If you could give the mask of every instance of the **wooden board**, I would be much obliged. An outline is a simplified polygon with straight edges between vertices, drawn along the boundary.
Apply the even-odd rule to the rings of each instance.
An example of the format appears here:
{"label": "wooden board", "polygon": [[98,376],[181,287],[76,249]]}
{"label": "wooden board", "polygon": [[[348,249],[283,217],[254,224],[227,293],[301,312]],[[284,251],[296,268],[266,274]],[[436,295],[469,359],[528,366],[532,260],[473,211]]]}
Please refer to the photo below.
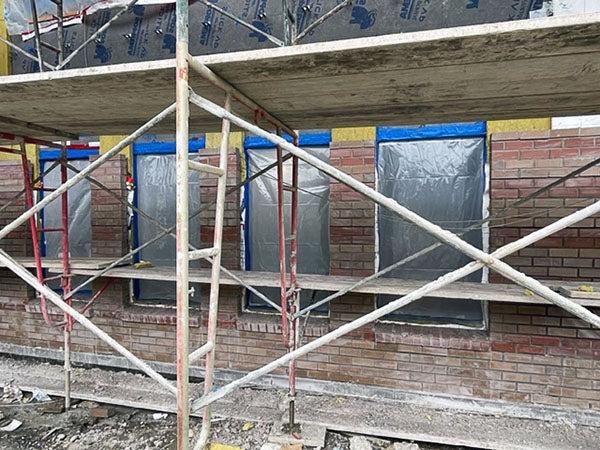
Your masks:
{"label": "wooden board", "polygon": [[[463,282],[456,282],[430,295],[431,297],[514,303],[537,304],[545,304],[550,303],[536,295],[533,295],[520,286],[501,284],[487,284]],[[423,281],[405,280],[389,278],[381,278],[357,288],[352,292],[371,294],[385,294],[401,296],[409,293],[427,283]],[[299,287],[304,290],[337,291],[352,285],[362,278],[359,277],[318,275],[298,274],[298,281]],[[157,267],[141,269],[136,269],[130,266],[111,269],[105,276],[109,277],[144,280],[176,281],[175,268]],[[246,283],[255,287],[279,287],[279,274],[271,272],[259,272],[231,271]],[[190,269],[189,276],[190,282],[205,283],[210,283],[210,269]],[[588,306],[600,306],[600,300],[585,298],[572,298],[576,303]],[[562,287],[572,290],[577,288],[578,284],[567,284],[555,281],[545,283],[556,290]],[[239,286],[240,284],[229,276],[221,274],[221,285]],[[75,269],[72,273],[91,276],[97,274],[97,270],[81,269]],[[600,284],[594,284],[596,291],[600,290]]]}
{"label": "wooden board", "polygon": [[[203,56],[197,58],[291,126],[298,129],[351,126],[416,124],[495,119],[540,117],[600,113],[600,13],[593,14],[542,18],[302,45],[290,47]],[[174,101],[174,59],[33,74],[0,77],[0,129],[48,138],[48,133],[25,124],[5,123],[16,120],[77,134],[128,134]],[[219,121],[193,106],[191,119],[192,131],[219,131]],[[200,94],[222,103],[224,95],[192,72],[189,83]],[[173,122],[172,117],[156,128],[155,132],[173,132]],[[238,105],[233,105],[236,111],[245,111]]]}
{"label": "wooden board", "polygon": [[[579,286],[571,286],[569,287],[561,286],[558,291],[558,292],[567,297],[581,299],[587,299],[594,300],[600,303],[600,293],[598,287],[596,286],[593,292],[590,292],[579,289]],[[587,283],[579,283],[582,284],[589,285]]]}
{"label": "wooden board", "polygon": [[[74,269],[99,270],[107,267],[114,261],[109,258],[80,258],[76,257],[71,259],[71,268]],[[63,259],[58,259],[42,258],[42,267],[54,271],[58,271],[62,272],[63,266]],[[26,268],[35,268],[36,264],[33,257],[16,257],[15,260]],[[1,262],[0,263],[0,267],[5,267]]]}

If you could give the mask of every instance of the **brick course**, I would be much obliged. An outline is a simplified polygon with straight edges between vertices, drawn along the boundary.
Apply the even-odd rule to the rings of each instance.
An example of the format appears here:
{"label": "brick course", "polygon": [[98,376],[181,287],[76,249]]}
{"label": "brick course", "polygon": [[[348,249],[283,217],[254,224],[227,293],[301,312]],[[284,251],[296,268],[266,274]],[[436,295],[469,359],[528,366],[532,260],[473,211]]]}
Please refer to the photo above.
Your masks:
{"label": "brick course", "polygon": [[[589,130],[555,130],[547,132],[523,133],[503,133],[493,136],[491,148],[492,181],[491,196],[491,213],[496,212],[582,166],[600,157],[600,138],[591,133],[600,133],[599,129]],[[596,281],[600,279],[600,233],[598,229],[600,215],[585,220],[507,258],[507,262],[527,274],[542,279],[564,279]],[[491,247],[497,248],[526,235],[559,219],[591,203],[600,196],[600,169],[596,167],[507,212],[508,218],[493,222],[491,232]],[[493,280],[502,281],[495,274]]]}
{"label": "brick course", "polygon": [[[381,386],[404,390],[600,410],[600,333],[555,306],[491,303],[489,307],[489,328],[485,330],[449,329],[385,323],[372,324],[308,355],[299,361],[299,376],[304,377]],[[492,139],[492,210],[497,210],[592,158],[597,144],[596,135],[561,131],[549,133],[500,135]],[[253,369],[283,354],[278,317],[241,312],[241,289],[224,285],[221,289],[217,367],[245,371]],[[94,307],[93,320],[128,348],[145,359],[174,363],[175,311],[169,308],[155,308],[129,304],[122,286],[114,289],[102,302],[109,302],[110,308]],[[337,183],[331,182],[331,273],[363,275],[374,271],[375,209],[373,205]],[[541,277],[559,276],[570,279],[596,279],[590,271],[600,267],[593,221],[587,223],[522,252],[508,261],[517,267]],[[547,223],[537,219],[554,220],[573,210],[573,203],[595,196],[597,169],[514,212],[510,215],[535,213],[549,207],[556,208],[551,215],[536,217],[523,224],[494,223],[501,226],[492,229],[492,247],[503,245]],[[44,347],[61,347],[61,334],[45,326],[39,314],[25,307],[19,297],[11,294],[0,301],[0,337],[5,342]],[[330,317],[310,319],[304,338],[309,341],[374,308],[374,296],[350,294],[332,302]],[[331,150],[332,163],[367,183],[374,184],[374,142],[334,144]],[[239,268],[239,249],[239,200],[233,195],[228,203],[231,254],[226,263]],[[73,336],[76,351],[111,352],[78,325]],[[205,340],[206,318],[205,312],[191,311],[191,345],[199,347]],[[207,212],[203,217],[203,239],[208,244],[212,242],[211,221],[214,214]],[[203,185],[202,203],[213,199],[214,182],[207,178]],[[97,237],[103,235],[106,217],[92,223]],[[231,185],[238,174],[231,172]]]}

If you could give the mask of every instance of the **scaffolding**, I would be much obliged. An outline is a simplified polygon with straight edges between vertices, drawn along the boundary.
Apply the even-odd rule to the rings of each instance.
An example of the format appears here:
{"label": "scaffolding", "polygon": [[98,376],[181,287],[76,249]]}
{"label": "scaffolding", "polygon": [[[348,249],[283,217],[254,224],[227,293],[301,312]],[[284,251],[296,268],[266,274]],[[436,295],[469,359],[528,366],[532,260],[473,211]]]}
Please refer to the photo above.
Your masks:
{"label": "scaffolding", "polygon": [[[202,411],[202,430],[193,448],[204,449],[210,436],[211,405],[234,390],[282,366],[287,366],[289,379],[289,427],[293,429],[296,394],[296,359],[485,267],[495,271],[545,300],[600,328],[600,318],[581,305],[506,264],[502,259],[584,219],[600,213],[600,200],[489,254],[466,242],[457,235],[429,221],[372,188],[300,148],[296,131],[190,54],[188,48],[189,2],[185,0],[176,0],[177,33],[175,82],[176,100],[85,168],[78,171],[68,163],[65,143],[57,144],[5,132],[0,135],[0,142],[19,145],[21,149],[5,148],[1,150],[21,155],[25,188],[19,195],[25,194],[28,210],[0,230],[0,241],[25,223],[29,223],[33,242],[36,276],[4,250],[0,250],[0,261],[39,293],[44,317],[49,321],[45,304],[47,299],[64,313],[64,321],[56,325],[64,328],[65,384],[65,402],[69,405],[70,373],[70,334],[74,322],[81,324],[176,397],[178,449],[189,448],[189,411]],[[161,231],[156,237],[101,269],[78,287],[71,286],[72,267],[69,254],[68,219],[68,190],[85,179],[104,189],[108,189],[92,177],[92,172],[174,113],[176,117],[176,226],[167,228],[135,206],[126,204],[154,223]],[[300,159],[435,237],[439,242],[374,274],[352,283],[317,303],[302,309],[299,300],[300,287],[297,274],[299,165]],[[71,304],[75,294],[94,281],[109,274],[112,270],[149,245],[168,235],[175,237],[177,246],[176,274],[177,330],[176,352],[177,380],[175,385],[94,324],[84,313],[109,286],[110,279],[80,312]],[[241,277],[221,266],[222,241],[225,200],[228,195],[275,167],[277,171],[280,304],[266,297]],[[217,350],[217,322],[221,273],[248,289],[280,312],[282,337],[285,355],[224,386],[214,389],[215,361]],[[309,319],[312,310],[362,286],[403,265],[432,251],[443,244],[469,255],[473,262],[422,285],[392,302],[341,326],[306,344],[302,344],[300,319]],[[269,141],[277,147],[277,161],[227,191],[229,135],[232,125]],[[188,190],[190,170],[218,176],[213,243],[212,247],[197,249],[189,243],[189,220],[211,205],[190,213]],[[211,264],[207,340],[201,347],[191,350],[189,342],[189,262],[202,258]],[[188,153],[190,105],[203,110],[221,120],[221,141],[219,151],[219,165],[215,166],[191,160]],[[62,185],[50,191],[39,202],[34,202],[34,189],[45,189],[32,180],[24,146],[28,142],[61,149],[63,155],[48,171],[60,164]],[[43,260],[39,251],[39,231],[62,231],[63,264],[61,276],[62,296],[52,290],[43,274]],[[287,26],[284,41],[269,35],[276,45],[295,45],[313,28],[352,3],[345,0],[300,34],[295,27],[294,4],[283,1]],[[53,201],[61,198],[63,227],[59,230],[39,230],[36,215]],[[37,59],[40,71],[63,69],[75,54],[94,39],[94,34],[78,49],[65,58],[59,48],[59,66],[51,67],[41,59],[42,40],[34,13],[34,24],[37,55],[29,55]],[[190,402],[189,367],[203,358],[205,362],[204,392],[200,398]],[[188,81],[192,71],[211,83],[223,96],[223,107],[197,93]],[[598,164],[600,159],[591,162],[510,206],[518,206]],[[291,235],[286,238],[283,199],[285,191],[291,191]],[[292,163],[292,184],[283,182],[283,162],[290,159]],[[250,111],[254,118],[254,124],[234,112],[234,104]],[[62,43],[62,1],[56,0],[60,39]],[[288,269],[286,262],[286,242],[289,238],[291,251]],[[112,18],[123,14],[135,4],[133,0]],[[469,228],[480,226],[495,218],[488,217]],[[496,218],[506,218],[507,208],[496,214]],[[253,26],[235,17],[229,17],[248,27]],[[218,10],[218,6],[201,0],[205,5]],[[292,137],[292,143],[282,137],[284,133]],[[70,178],[66,177],[69,169],[76,173]],[[113,23],[111,18],[98,32]],[[17,52],[15,45],[6,43]]]}

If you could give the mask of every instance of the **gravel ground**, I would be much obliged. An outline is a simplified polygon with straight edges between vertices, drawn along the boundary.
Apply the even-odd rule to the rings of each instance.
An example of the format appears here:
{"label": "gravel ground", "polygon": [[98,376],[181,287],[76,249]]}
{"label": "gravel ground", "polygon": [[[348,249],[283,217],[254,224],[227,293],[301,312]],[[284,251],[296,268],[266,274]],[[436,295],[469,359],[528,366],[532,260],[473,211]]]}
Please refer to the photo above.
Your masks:
{"label": "gravel ground", "polygon": [[[563,418],[551,421],[479,414],[447,408],[430,408],[405,402],[299,392],[296,416],[300,422],[315,423],[325,426],[329,431],[326,449],[347,450],[348,433],[418,441],[423,449],[427,442],[452,446],[507,449],[600,449],[600,428],[578,424]],[[155,422],[150,413],[160,409],[174,411],[174,396],[159,389],[154,381],[139,374],[101,369],[76,368],[73,372],[73,392],[75,397],[102,402],[118,401],[131,407],[133,402],[139,409],[122,409],[114,416],[103,420],[92,419],[82,406],[63,414],[34,414],[29,410],[18,413],[35,415],[23,418],[23,426],[13,433],[0,433],[0,448],[14,449],[37,448],[170,448],[174,440],[174,415]],[[245,449],[259,449],[274,423],[280,423],[285,414],[285,392],[272,388],[247,387],[238,390],[215,405],[214,439],[238,445]],[[36,361],[0,357],[0,384],[13,380],[25,388],[40,387],[52,395],[62,391],[62,366]],[[243,424],[250,421],[255,425],[251,430],[243,431]],[[200,393],[201,384],[193,384],[190,391]],[[192,420],[192,430],[198,430],[197,418]],[[38,439],[56,428],[42,443]],[[438,445],[430,448],[445,448]]]}

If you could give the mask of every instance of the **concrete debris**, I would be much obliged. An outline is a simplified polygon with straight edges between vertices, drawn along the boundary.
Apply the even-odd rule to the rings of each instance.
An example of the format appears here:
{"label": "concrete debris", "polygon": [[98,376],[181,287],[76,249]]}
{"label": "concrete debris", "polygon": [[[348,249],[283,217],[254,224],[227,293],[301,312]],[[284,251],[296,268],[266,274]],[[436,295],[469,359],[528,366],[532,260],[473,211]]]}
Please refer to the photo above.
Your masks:
{"label": "concrete debris", "polygon": [[113,416],[115,413],[114,408],[113,408],[109,406],[96,406],[98,407],[91,408],[90,411],[91,416],[97,418],[107,418]]}
{"label": "concrete debris", "polygon": [[351,438],[350,439],[350,450],[372,450],[372,446],[371,444],[365,437],[361,436],[355,436]]}
{"label": "concrete debris", "polygon": [[42,443],[43,442],[47,439],[53,434],[61,428],[55,427],[45,434],[41,439]]}
{"label": "concrete debris", "polygon": [[261,448],[260,446],[260,450],[279,450],[281,449],[281,445],[274,443],[268,443],[270,442],[263,444]]}
{"label": "concrete debris", "polygon": [[303,445],[299,443],[294,443],[296,444],[288,444],[281,447],[281,450],[301,450],[303,449]]}
{"label": "concrete debris", "polygon": [[0,431],[11,432],[12,432],[18,429],[22,424],[22,422],[18,420],[14,419],[9,419],[11,420],[7,420],[7,423],[0,426]]}
{"label": "concrete debris", "polygon": [[56,399],[58,400],[53,400],[37,403],[35,403],[37,410],[43,413],[54,414],[58,414],[64,411],[64,399]]}
{"label": "concrete debris", "polygon": [[8,383],[2,385],[3,390],[3,394],[1,400],[4,403],[19,403],[23,401],[23,393],[19,387],[15,385],[14,379]]}
{"label": "concrete debris", "polygon": [[419,445],[415,443],[403,442],[395,442],[389,447],[385,450],[418,450],[420,449]]}

